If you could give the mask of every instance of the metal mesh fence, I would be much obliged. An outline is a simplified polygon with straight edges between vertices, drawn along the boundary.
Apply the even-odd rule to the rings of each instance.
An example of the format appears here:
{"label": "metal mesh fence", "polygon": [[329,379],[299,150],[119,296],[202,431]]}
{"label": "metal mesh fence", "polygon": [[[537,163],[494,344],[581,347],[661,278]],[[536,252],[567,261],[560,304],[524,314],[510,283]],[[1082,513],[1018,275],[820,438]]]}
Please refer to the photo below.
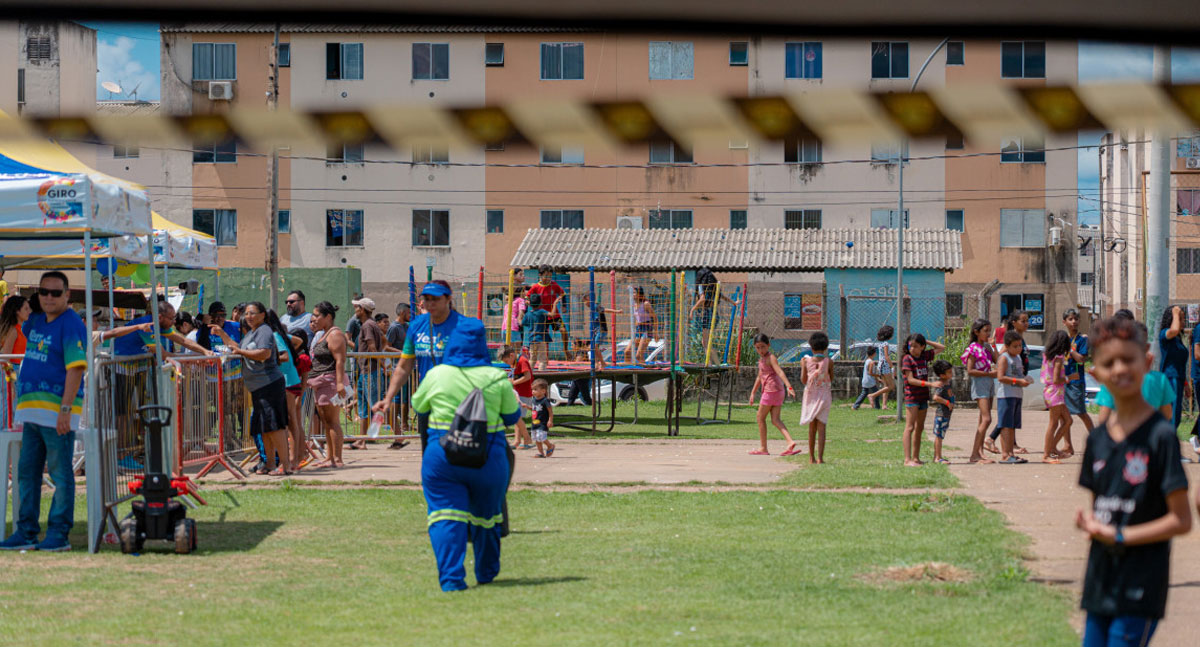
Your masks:
{"label": "metal mesh fence", "polygon": [[103,430],[115,430],[114,442],[104,444],[107,451],[105,459],[114,469],[116,494],[121,495],[127,492],[128,483],[144,474],[146,459],[143,432],[139,421],[138,408],[147,404],[152,404],[153,394],[150,382],[154,357],[148,355],[108,357],[98,359],[95,364],[97,375],[96,411],[97,427]]}

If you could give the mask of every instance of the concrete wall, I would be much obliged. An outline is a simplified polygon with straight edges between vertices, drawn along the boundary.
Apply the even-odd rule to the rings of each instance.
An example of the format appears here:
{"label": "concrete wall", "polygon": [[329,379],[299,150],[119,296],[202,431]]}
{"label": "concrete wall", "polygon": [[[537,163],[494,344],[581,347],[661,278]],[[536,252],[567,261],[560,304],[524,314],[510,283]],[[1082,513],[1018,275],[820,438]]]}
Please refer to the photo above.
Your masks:
{"label": "concrete wall", "polygon": [[[477,166],[414,165],[411,147],[394,150],[386,146],[367,145],[364,157],[381,163],[339,164],[316,159],[298,159],[293,162],[295,186],[305,189],[293,206],[292,262],[306,267],[336,267],[346,264],[361,268],[371,295],[381,294],[391,301],[402,292],[407,297],[407,266],[425,267],[427,258],[434,258],[438,277],[450,279],[474,275],[484,260],[484,168]],[[296,34],[291,36],[294,80],[289,101],[298,108],[348,110],[384,104],[478,104],[484,100],[484,39],[478,35],[418,34]],[[325,80],[325,47],[328,42],[363,43],[365,77],[361,80]],[[417,42],[450,43],[449,81],[412,80],[412,45]],[[450,245],[420,248],[412,245],[412,212],[417,209],[444,209],[450,212]],[[326,211],[330,209],[362,209],[364,220],[363,246],[326,247]],[[450,150],[451,164],[479,164],[485,160],[481,146]],[[296,148],[297,155],[324,158],[327,152],[321,147]],[[398,284],[394,295],[387,290],[389,284]]]}
{"label": "concrete wall", "polygon": [[0,21],[0,61],[12,61],[11,65],[0,65],[0,110],[11,116],[17,116],[17,90],[18,68],[25,68],[19,37],[20,30],[18,21]]}

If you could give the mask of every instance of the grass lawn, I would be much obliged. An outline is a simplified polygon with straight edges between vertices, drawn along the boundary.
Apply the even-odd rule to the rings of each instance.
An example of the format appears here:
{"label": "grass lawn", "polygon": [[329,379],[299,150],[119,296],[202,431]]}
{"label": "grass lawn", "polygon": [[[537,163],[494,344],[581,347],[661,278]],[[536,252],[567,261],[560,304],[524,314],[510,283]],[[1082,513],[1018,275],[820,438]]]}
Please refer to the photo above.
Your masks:
{"label": "grass lawn", "polygon": [[[852,410],[843,406],[847,402],[836,402],[828,422],[825,465],[809,466],[807,454],[787,459],[801,467],[783,478],[779,483],[791,486],[840,488],[851,487],[908,488],[941,488],[958,486],[958,481],[944,465],[932,463],[932,441],[928,430],[932,428],[932,416],[926,422],[926,439],[922,444],[922,452],[927,464],[921,468],[906,468],[902,465],[901,424],[879,423],[876,418],[883,413],[872,409]],[[689,439],[745,439],[749,450],[758,439],[755,407],[733,406],[731,423],[698,425],[695,421],[695,404],[683,408],[692,417],[683,419],[680,437],[671,441],[685,441]],[[639,404],[639,424],[616,425],[612,433],[599,432],[594,437],[607,439],[666,438],[662,421],[666,405],[662,401]],[[798,402],[784,405],[782,417],[794,439],[806,444],[808,429],[799,425],[801,406]],[[592,433],[555,427],[554,433],[570,438],[592,439]],[[617,410],[618,420],[633,420],[632,404],[620,403]],[[562,414],[588,411],[583,406],[556,408],[556,423]],[[783,436],[768,422],[768,438],[775,447]],[[706,413],[711,416],[711,403]],[[974,415],[973,411],[962,415]]]}
{"label": "grass lawn", "polygon": [[[199,511],[199,553],[185,557],[157,552],[125,557],[110,546],[100,554],[0,554],[0,643],[39,645],[343,645],[659,645],[672,643],[718,645],[1073,645],[1079,640],[1066,622],[1072,607],[1067,595],[1027,580],[1019,561],[1024,539],[1003,527],[1002,517],[970,498],[925,494],[904,496],[774,491],[591,493],[521,491],[511,496],[515,533],[504,542],[503,572],[495,584],[455,595],[439,592],[419,491],[382,489],[328,490],[285,488],[211,493],[210,506]],[[944,562],[963,570],[968,581],[865,582],[862,576],[931,561]]]}

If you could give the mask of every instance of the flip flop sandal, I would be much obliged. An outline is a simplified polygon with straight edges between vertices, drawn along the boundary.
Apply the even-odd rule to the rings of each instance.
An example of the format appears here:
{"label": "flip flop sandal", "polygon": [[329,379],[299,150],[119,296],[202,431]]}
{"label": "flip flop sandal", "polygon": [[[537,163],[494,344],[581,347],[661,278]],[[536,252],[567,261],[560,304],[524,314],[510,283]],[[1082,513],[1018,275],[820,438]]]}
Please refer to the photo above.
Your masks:
{"label": "flip flop sandal", "polygon": [[1045,464],[1061,464],[1061,461],[1055,458],[1048,458],[1041,461]]}
{"label": "flip flop sandal", "polygon": [[769,451],[758,450],[756,449],[757,450],[752,450],[748,451],[749,456],[750,455],[769,455]]}
{"label": "flip flop sandal", "polygon": [[1008,458],[1000,461],[1001,464],[1021,464],[1028,463],[1027,459],[1020,458],[1016,456],[1011,456]]}
{"label": "flip flop sandal", "polygon": [[803,450],[797,448],[792,450],[782,452],[779,456],[789,456],[801,454],[803,453]]}
{"label": "flip flop sandal", "polygon": [[1028,454],[1027,449],[1022,447],[1017,447],[1019,448],[1014,449],[1014,454]]}
{"label": "flip flop sandal", "polygon": [[551,457],[554,453],[556,449],[557,448],[552,448],[546,451],[546,457]]}
{"label": "flip flop sandal", "polygon": [[949,464],[951,463],[948,459],[942,458],[941,458],[934,461],[941,464]]}

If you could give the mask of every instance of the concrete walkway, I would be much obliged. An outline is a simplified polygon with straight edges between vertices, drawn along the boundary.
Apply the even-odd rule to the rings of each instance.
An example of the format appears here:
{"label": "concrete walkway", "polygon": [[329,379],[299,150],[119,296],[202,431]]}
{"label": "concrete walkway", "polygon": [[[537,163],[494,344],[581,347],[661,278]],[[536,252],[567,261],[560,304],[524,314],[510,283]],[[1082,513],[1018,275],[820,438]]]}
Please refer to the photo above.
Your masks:
{"label": "concrete walkway", "polygon": [[[1019,434],[1018,442],[1030,451],[1028,465],[973,465],[968,463],[969,451],[951,452],[947,457],[952,461],[951,470],[962,482],[965,494],[976,497],[988,507],[1004,514],[1011,528],[1032,538],[1029,563],[1035,578],[1066,589],[1078,600],[1082,586],[1089,541],[1074,525],[1075,511],[1090,505],[1090,495],[1077,485],[1086,433],[1077,418],[1071,428],[1077,455],[1060,465],[1040,464],[1042,441],[1048,420],[1048,412],[1024,411],[1025,431]],[[1200,608],[1200,532],[1194,531],[1173,543],[1167,616],[1159,625],[1152,643],[1159,647],[1190,647],[1198,643],[1193,626],[1195,609]],[[949,440],[959,447],[968,447],[978,415],[973,411],[953,417]],[[1191,488],[1189,501],[1193,501],[1200,478],[1200,465],[1193,463],[1185,467]],[[1082,627],[1082,613],[1072,619],[1077,629]],[[1184,449],[1185,456],[1192,457],[1191,449]]]}

